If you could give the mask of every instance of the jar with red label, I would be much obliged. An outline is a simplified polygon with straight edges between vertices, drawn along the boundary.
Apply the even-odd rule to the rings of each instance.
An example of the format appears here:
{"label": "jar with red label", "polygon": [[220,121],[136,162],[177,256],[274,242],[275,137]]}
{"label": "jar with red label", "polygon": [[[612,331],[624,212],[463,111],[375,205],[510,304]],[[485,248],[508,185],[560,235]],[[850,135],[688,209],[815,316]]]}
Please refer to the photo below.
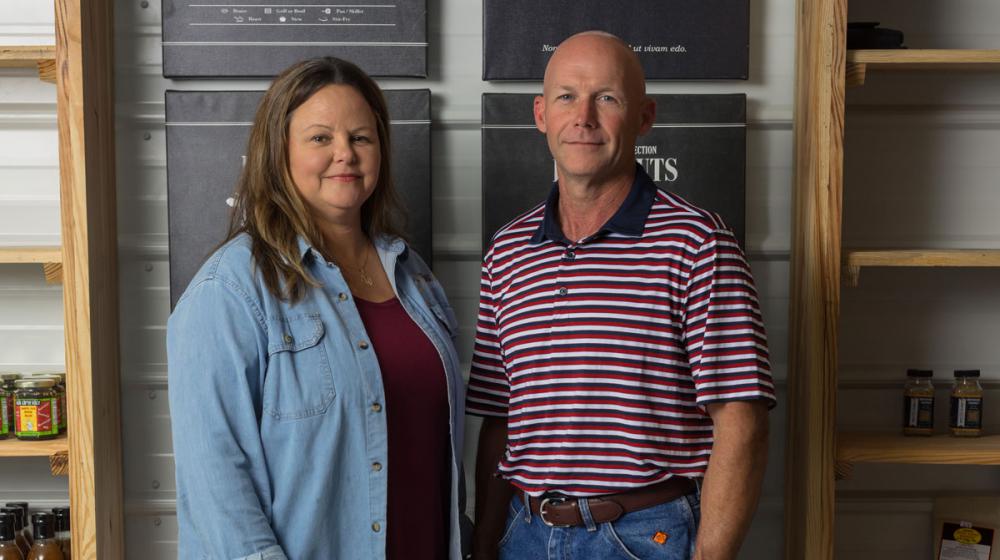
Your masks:
{"label": "jar with red label", "polygon": [[15,416],[15,434],[18,439],[25,440],[44,440],[56,438],[59,434],[59,416],[58,397],[55,388],[56,380],[41,378],[17,380],[14,402]]}
{"label": "jar with red label", "polygon": [[57,400],[59,423],[59,433],[65,433],[66,429],[67,408],[66,397],[66,393],[64,381],[65,374],[55,373],[39,373],[32,376],[33,379],[52,379],[55,383],[54,390],[57,396]]}

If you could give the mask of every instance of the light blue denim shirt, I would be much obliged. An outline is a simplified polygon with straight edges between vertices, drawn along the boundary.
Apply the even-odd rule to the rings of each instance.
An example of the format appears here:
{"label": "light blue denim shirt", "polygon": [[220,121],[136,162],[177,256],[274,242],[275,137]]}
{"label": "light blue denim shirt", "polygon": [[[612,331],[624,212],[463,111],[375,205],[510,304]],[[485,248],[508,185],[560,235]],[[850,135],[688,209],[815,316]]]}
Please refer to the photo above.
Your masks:
{"label": "light blue denim shirt", "polygon": [[[300,239],[302,262],[323,287],[309,288],[301,301],[293,306],[272,296],[252,263],[249,238],[243,234],[226,244],[208,259],[180,299],[167,327],[169,390],[176,467],[180,557],[189,559],[312,560],[385,558],[388,468],[401,468],[387,461],[387,422],[380,368],[349,289],[339,269]],[[463,482],[461,471],[464,387],[454,346],[457,322],[443,291],[422,259],[399,239],[375,239],[380,260],[403,307],[438,350],[446,371],[451,421],[451,559],[460,559]],[[413,516],[425,515],[420,504],[412,504]]]}

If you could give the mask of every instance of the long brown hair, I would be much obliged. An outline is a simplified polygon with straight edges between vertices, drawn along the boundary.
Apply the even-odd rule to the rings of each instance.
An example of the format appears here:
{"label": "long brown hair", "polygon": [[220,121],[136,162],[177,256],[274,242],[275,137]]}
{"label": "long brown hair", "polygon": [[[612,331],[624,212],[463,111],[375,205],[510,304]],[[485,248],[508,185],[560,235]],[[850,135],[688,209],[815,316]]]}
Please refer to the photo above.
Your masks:
{"label": "long brown hair", "polygon": [[320,286],[303,266],[296,238],[300,235],[313,245],[326,253],[323,237],[291,177],[288,154],[288,128],[292,113],[314,94],[325,86],[333,84],[350,86],[357,90],[367,102],[375,117],[381,160],[377,184],[361,210],[362,229],[371,238],[384,235],[403,237],[404,213],[394,188],[390,168],[389,115],[383,95],[377,84],[355,64],[333,57],[321,57],[298,62],[277,76],[259,104],[252,127],[246,153],[246,161],[237,184],[236,197],[226,241],[246,232],[251,238],[254,263],[260,270],[268,290],[276,297],[295,303],[301,299],[307,286]]}

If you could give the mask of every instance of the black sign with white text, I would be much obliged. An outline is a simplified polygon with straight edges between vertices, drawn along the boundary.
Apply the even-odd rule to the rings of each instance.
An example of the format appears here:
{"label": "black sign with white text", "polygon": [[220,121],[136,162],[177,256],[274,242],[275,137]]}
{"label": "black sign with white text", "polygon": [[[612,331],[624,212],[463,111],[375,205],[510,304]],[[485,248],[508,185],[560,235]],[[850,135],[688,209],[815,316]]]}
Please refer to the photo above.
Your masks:
{"label": "black sign with white text", "polygon": [[[661,190],[669,191],[704,209],[718,213],[743,245],[745,231],[746,99],[745,94],[653,94],[657,107],[657,115],[652,131],[636,140],[635,157]],[[544,135],[536,129],[532,110],[534,96],[530,94],[484,94],[482,134],[483,169],[483,246],[485,251],[494,233],[506,223],[544,200],[555,178],[555,166]]]}
{"label": "black sign with white text", "polygon": [[[235,188],[242,166],[252,121],[263,91],[166,91],[166,119],[171,307],[175,303],[210,252],[223,240],[228,227]],[[430,264],[432,255],[431,214],[430,90],[384,90],[391,118],[392,164],[394,184],[408,214],[408,235],[412,249]]]}
{"label": "black sign with white text", "polygon": [[247,3],[236,0],[218,0],[202,3],[179,0],[162,0],[163,75],[172,78],[215,77],[272,77],[296,61],[319,56],[334,56],[352,61],[372,76],[426,77],[427,67],[426,0],[367,0],[363,3],[333,4],[316,0],[268,0],[262,3]]}
{"label": "black sign with white text", "polygon": [[623,3],[599,0],[483,0],[484,26],[483,40],[484,48],[483,80],[542,80],[547,61],[561,41],[578,32],[598,29],[617,35],[632,46],[642,62],[647,79],[747,79],[749,54],[749,0],[629,0]]}

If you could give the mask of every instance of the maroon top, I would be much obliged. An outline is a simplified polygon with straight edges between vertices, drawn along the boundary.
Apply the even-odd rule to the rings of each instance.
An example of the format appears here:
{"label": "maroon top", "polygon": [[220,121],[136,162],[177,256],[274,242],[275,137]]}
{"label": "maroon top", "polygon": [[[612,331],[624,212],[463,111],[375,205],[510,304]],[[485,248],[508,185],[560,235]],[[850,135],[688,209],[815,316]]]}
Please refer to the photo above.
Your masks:
{"label": "maroon top", "polygon": [[387,559],[438,560],[448,557],[450,479],[450,416],[445,372],[439,353],[396,298],[377,303],[355,298],[358,310],[378,359],[383,381],[388,428]]}

